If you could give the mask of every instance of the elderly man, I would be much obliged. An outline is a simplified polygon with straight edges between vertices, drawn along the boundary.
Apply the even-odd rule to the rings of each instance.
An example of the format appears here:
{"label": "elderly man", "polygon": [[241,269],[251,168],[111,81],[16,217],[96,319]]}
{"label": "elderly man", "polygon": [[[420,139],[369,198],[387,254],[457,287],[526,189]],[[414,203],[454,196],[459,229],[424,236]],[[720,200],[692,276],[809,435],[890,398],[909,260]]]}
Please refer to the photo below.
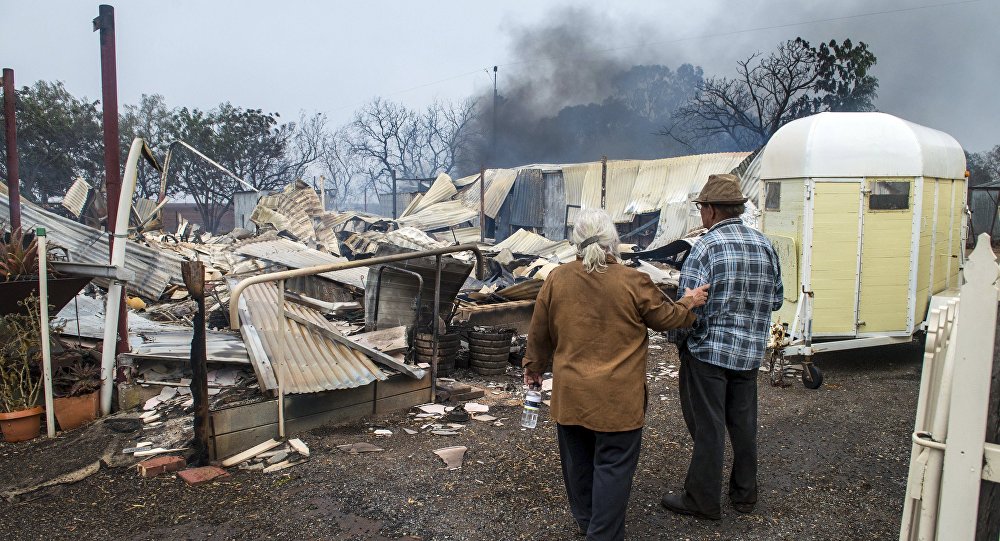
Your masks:
{"label": "elderly man", "polygon": [[710,295],[706,306],[695,310],[697,320],[689,333],[676,335],[681,359],[679,391],[683,415],[694,444],[683,492],[663,495],[660,503],[672,512],[716,520],[721,518],[721,486],[726,430],[733,447],[733,462],[728,491],[731,504],[740,513],[751,513],[758,498],[756,430],[757,426],[757,373],[766,348],[771,312],[781,308],[783,293],[779,261],[771,243],[762,233],[744,225],[740,219],[747,200],[740,190],[737,178],[732,175],[712,175],[695,201],[707,232],[692,248],[684,263],[678,291],[708,282]]}

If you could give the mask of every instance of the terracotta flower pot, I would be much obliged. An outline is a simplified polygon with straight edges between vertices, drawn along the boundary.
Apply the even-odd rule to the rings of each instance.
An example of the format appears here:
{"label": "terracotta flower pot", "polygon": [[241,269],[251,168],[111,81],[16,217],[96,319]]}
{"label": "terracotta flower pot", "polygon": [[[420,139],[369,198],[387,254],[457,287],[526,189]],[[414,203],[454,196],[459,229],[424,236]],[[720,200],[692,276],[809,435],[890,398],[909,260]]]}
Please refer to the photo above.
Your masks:
{"label": "terracotta flower pot", "polygon": [[96,391],[85,395],[70,397],[55,398],[53,402],[54,414],[60,428],[65,431],[73,429],[88,423],[96,419],[99,405],[99,392]]}
{"label": "terracotta flower pot", "polygon": [[37,406],[30,409],[6,413],[0,412],[0,425],[5,441],[10,442],[18,442],[32,439],[38,436],[40,432],[40,417],[44,410],[41,406]]}

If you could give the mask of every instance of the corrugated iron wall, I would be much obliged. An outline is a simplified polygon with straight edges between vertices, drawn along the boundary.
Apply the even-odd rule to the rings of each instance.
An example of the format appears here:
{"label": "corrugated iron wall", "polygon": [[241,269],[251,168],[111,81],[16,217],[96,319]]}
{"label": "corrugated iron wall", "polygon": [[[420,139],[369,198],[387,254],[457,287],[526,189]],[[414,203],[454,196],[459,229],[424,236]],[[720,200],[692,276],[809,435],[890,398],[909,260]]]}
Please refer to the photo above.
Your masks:
{"label": "corrugated iron wall", "polygon": [[[993,195],[985,191],[977,190],[970,191],[968,200],[972,216],[971,225],[973,234],[977,235],[984,232],[989,233],[992,239],[996,239],[999,230],[998,223],[994,218],[997,207],[995,200],[996,192]],[[970,234],[970,239],[975,237]]]}
{"label": "corrugated iron wall", "polygon": [[554,240],[565,239],[566,193],[562,171],[543,172],[544,207],[543,214],[543,232],[546,238]]}

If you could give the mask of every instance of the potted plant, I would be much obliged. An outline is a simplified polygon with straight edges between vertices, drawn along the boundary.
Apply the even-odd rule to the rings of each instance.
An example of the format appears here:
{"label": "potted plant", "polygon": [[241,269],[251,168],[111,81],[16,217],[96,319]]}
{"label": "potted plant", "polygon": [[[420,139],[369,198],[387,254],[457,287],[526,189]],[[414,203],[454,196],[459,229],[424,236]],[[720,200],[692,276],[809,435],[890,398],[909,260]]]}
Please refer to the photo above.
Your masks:
{"label": "potted plant", "polygon": [[27,440],[38,436],[40,429],[40,416],[44,410],[36,404],[43,384],[38,369],[41,345],[39,302],[37,297],[32,296],[19,303],[25,308],[27,314],[13,313],[0,317],[0,425],[5,441],[11,442]]}
{"label": "potted plant", "polygon": [[63,430],[70,430],[91,422],[97,417],[99,405],[99,392],[101,385],[99,366],[79,361],[60,370],[54,379],[54,387],[58,395],[53,401],[54,414],[59,426]]}

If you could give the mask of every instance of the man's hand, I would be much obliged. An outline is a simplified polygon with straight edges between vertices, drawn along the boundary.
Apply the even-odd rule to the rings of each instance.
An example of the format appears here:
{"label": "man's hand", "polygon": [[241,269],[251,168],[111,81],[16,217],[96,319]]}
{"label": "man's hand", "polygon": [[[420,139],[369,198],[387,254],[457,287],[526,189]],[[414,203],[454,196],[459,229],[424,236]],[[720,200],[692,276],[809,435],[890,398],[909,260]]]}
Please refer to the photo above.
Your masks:
{"label": "man's hand", "polygon": [[541,387],[542,383],[542,373],[536,372],[531,372],[525,369],[523,378],[524,384],[530,389],[537,389]]}
{"label": "man's hand", "polygon": [[709,284],[704,284],[694,289],[686,288],[684,296],[692,299],[692,308],[697,308],[707,303]]}

